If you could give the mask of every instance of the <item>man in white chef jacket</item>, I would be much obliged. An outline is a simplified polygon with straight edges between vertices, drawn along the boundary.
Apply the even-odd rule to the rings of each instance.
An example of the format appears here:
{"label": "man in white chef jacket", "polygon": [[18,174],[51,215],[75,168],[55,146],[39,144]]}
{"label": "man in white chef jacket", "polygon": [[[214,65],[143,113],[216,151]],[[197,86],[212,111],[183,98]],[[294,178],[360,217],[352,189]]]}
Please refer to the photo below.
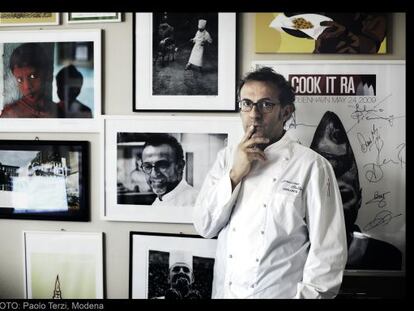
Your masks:
{"label": "man in white chef jacket", "polygon": [[208,174],[197,199],[193,214],[194,226],[199,234],[207,238],[218,237],[213,284],[213,298],[334,298],[339,291],[347,258],[346,232],[341,197],[332,167],[328,161],[316,152],[290,139],[283,126],[295,110],[294,102],[295,97],[289,82],[281,75],[268,68],[262,68],[246,75],[238,88],[238,102],[245,135],[237,146],[229,146],[219,152],[215,163]]}

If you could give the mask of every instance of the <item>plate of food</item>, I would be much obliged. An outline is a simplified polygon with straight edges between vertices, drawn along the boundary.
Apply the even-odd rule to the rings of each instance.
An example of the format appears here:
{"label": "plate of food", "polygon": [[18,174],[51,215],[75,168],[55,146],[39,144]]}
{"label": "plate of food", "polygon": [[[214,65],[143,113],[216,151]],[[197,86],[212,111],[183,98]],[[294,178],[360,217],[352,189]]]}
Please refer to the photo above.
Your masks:
{"label": "plate of food", "polygon": [[332,19],[326,16],[318,14],[299,14],[290,16],[286,16],[284,13],[280,13],[272,21],[269,25],[269,27],[285,32],[293,36],[304,38],[310,38],[316,40],[319,36],[328,26],[321,26],[320,23],[324,21],[332,21]]}

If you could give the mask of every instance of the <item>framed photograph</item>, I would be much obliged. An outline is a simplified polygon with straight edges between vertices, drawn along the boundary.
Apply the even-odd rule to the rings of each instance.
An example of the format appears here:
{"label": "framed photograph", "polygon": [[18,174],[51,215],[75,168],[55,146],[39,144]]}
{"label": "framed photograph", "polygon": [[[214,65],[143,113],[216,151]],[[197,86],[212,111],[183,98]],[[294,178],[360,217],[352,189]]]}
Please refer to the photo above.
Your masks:
{"label": "framed photograph", "polygon": [[405,271],[406,262],[406,196],[406,61],[391,60],[361,61],[356,60],[338,61],[327,60],[323,61],[257,61],[252,64],[256,67],[271,67],[286,78],[294,89],[296,110],[293,117],[286,125],[290,137],[309,147],[329,160],[334,170],[341,194],[347,231],[347,235],[353,237],[348,240],[348,261],[345,270],[359,273],[368,271],[383,275],[385,271]]}
{"label": "framed photograph", "polygon": [[75,232],[33,231],[23,231],[24,263],[24,273],[25,299],[104,299],[104,276],[103,253],[103,233],[85,232]]}
{"label": "framed photograph", "polygon": [[325,54],[383,54],[387,53],[387,40],[389,13],[377,12],[352,13],[322,12],[261,12],[255,14],[256,21],[255,30],[255,53],[302,53]]}
{"label": "framed photograph", "polygon": [[175,234],[149,233],[143,232],[130,232],[130,282],[129,299],[210,299],[212,294],[213,269],[214,265],[217,239],[204,239],[200,236],[195,235]]}
{"label": "framed photograph", "polygon": [[90,217],[89,186],[89,142],[85,141],[0,140],[0,218],[75,221],[89,221]]}
{"label": "framed photograph", "polygon": [[115,118],[106,119],[105,128],[105,182],[106,204],[104,208],[104,217],[108,220],[179,223],[192,223],[192,209],[205,177],[215,161],[218,152],[229,143],[237,142],[242,136],[241,122],[238,117],[178,117],[172,118],[163,116],[155,117]]}
{"label": "framed photograph", "polygon": [[[12,130],[31,129],[35,130],[44,129],[64,131],[84,126],[89,131],[91,124],[83,121],[92,120],[101,115],[101,31],[96,29],[78,30],[3,31],[0,40],[0,68],[2,75],[0,82],[0,130]],[[31,79],[33,86],[27,87],[28,76]],[[44,118],[49,118],[48,122],[41,121]],[[18,122],[19,117],[25,119]]]}
{"label": "framed photograph", "polygon": [[71,24],[72,23],[96,23],[117,22],[121,22],[122,20],[122,13],[118,12],[98,12],[100,13],[92,12],[71,12],[67,13],[67,23]]}
{"label": "framed photograph", "polygon": [[60,21],[60,17],[59,13],[53,12],[0,12],[0,26],[7,26],[11,27],[18,26],[34,26],[55,25],[59,25]]}
{"label": "framed photograph", "polygon": [[161,12],[163,13],[135,13],[133,21],[134,53],[134,97],[133,111],[203,111],[232,112],[236,111],[236,100],[235,96],[236,82],[236,13],[211,13],[206,12],[190,13]]}

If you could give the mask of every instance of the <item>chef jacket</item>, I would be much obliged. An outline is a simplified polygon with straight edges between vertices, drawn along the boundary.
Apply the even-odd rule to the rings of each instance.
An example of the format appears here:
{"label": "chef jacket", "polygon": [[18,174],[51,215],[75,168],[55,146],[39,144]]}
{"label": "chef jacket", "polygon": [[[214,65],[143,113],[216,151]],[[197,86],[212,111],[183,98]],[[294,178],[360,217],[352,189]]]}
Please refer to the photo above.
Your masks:
{"label": "chef jacket", "polygon": [[216,161],[204,182],[197,199],[193,214],[194,226],[199,234],[207,238],[218,237],[213,283],[213,298],[334,298],[339,290],[347,257],[347,244],[343,208],[340,193],[332,167],[328,161],[316,152],[290,139],[286,133],[281,139],[265,148],[266,162],[254,161],[250,171],[236,187],[233,191],[229,174],[233,162],[235,147],[227,147],[219,152]]}

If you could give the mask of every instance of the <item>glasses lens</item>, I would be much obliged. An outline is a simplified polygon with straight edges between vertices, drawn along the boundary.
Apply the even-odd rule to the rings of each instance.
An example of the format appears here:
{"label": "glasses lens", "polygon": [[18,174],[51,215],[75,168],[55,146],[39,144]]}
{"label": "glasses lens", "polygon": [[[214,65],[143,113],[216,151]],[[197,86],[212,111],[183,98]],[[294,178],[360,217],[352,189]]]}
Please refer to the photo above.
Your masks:
{"label": "glasses lens", "polygon": [[170,162],[166,160],[160,160],[162,161],[157,161],[157,162],[153,164],[151,163],[145,162],[142,164],[142,168],[144,172],[150,174],[152,170],[152,168],[154,168],[158,170],[163,172],[169,168],[170,164]]}
{"label": "glasses lens", "polygon": [[242,111],[246,111],[246,112],[251,110],[253,106],[253,102],[246,99],[243,99],[239,101],[239,106]]}
{"label": "glasses lens", "polygon": [[257,101],[259,102],[255,103],[247,99],[243,99],[239,101],[239,106],[242,112],[249,112],[252,110],[253,106],[256,106],[259,111],[264,113],[268,113],[272,111],[273,107],[273,106],[277,104],[272,102],[268,100]]}
{"label": "glasses lens", "polygon": [[272,111],[273,107],[275,104],[269,101],[263,101],[257,104],[261,106],[262,107],[260,107],[263,112],[267,113]]}

